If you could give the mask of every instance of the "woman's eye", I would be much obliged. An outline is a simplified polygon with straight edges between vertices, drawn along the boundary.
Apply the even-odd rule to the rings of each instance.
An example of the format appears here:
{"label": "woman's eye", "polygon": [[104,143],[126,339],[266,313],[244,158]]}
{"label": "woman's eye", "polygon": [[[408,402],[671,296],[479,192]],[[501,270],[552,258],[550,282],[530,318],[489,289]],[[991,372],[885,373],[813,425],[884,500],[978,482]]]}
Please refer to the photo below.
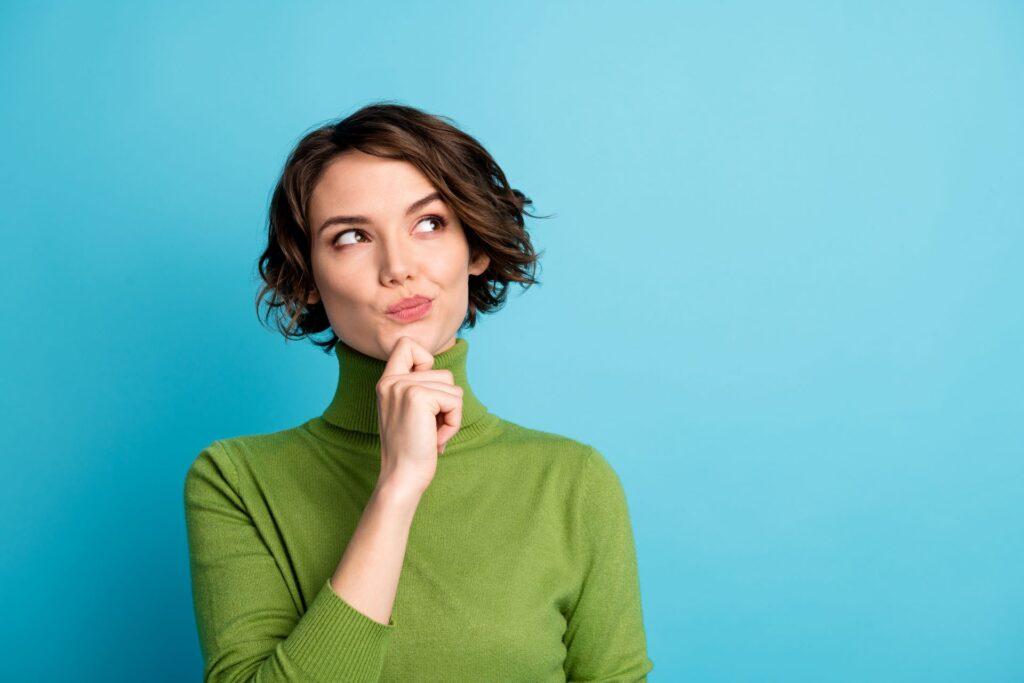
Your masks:
{"label": "woman's eye", "polygon": [[357,242],[351,240],[346,242],[342,239],[349,235],[356,236],[362,233],[358,230],[346,230],[336,236],[334,240],[334,244],[340,246],[347,244],[353,244]]}
{"label": "woman's eye", "polygon": [[421,220],[417,225],[417,226],[421,225],[425,223],[434,223],[437,225],[437,229],[432,232],[438,232],[445,227],[446,223],[445,219],[439,216],[428,216]]}

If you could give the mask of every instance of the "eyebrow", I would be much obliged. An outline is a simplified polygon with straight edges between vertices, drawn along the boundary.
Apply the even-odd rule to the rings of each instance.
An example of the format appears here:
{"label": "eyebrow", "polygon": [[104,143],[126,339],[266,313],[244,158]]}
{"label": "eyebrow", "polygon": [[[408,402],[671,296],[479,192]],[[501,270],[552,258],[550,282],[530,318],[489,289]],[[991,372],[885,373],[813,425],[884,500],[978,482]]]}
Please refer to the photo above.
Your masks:
{"label": "eyebrow", "polygon": [[[368,217],[360,215],[350,216],[339,215],[327,218],[317,231],[318,235],[331,225],[340,224],[352,225],[353,224],[368,224],[372,222]],[[440,192],[436,191],[412,203],[406,210],[405,215],[409,215],[431,202],[442,198]]]}

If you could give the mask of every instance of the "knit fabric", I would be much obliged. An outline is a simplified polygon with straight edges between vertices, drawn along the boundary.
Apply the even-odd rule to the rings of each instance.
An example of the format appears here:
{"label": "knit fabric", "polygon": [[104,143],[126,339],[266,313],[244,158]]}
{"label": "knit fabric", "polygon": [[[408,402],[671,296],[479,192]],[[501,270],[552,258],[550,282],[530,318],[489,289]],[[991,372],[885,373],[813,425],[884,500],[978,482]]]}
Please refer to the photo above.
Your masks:
{"label": "knit fabric", "polygon": [[197,455],[184,478],[184,502],[195,618],[207,681],[314,681],[644,681],[654,664],[647,655],[633,532],[622,482],[602,453],[587,443],[515,424],[492,414],[471,390],[467,377],[468,342],[459,336],[454,346],[435,356],[434,368],[448,368],[463,391],[462,426],[439,456],[435,476],[419,502],[412,524],[391,619],[386,625],[362,614],[333,591],[329,582],[379,477],[381,452],[375,389],[386,363],[338,342],[335,348],[339,369],[336,392],[323,414],[284,431],[215,440]]}

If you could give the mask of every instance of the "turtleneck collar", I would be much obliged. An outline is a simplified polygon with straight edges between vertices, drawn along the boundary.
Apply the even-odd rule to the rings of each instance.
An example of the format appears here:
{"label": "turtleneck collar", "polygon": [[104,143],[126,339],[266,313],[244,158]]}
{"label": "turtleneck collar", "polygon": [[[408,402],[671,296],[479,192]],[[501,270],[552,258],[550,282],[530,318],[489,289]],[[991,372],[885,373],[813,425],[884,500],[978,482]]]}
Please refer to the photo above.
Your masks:
{"label": "turtleneck collar", "polygon": [[[386,361],[367,355],[338,340],[334,348],[339,370],[337,385],[333,398],[322,415],[322,420],[345,431],[332,430],[334,435],[356,446],[379,446],[379,429],[377,407],[376,385],[383,373]],[[489,411],[473,391],[467,377],[468,340],[457,336],[454,346],[434,356],[433,369],[446,369],[452,372],[455,383],[463,389],[463,405],[461,426],[458,432],[450,439],[442,457],[446,456],[468,441],[495,428],[501,420]]]}

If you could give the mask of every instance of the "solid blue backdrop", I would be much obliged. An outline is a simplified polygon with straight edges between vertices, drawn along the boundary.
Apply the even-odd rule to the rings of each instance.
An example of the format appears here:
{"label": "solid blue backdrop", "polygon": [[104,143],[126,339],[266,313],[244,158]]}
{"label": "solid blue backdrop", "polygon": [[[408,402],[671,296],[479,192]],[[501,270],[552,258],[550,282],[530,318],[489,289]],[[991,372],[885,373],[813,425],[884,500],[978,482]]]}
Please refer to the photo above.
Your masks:
{"label": "solid blue backdrop", "polygon": [[470,380],[489,408],[508,420],[592,442],[607,455],[627,489],[636,537],[653,681],[1003,681],[1024,679],[1024,402],[1021,397],[1024,275],[1024,10],[1014,2],[804,3],[535,2],[513,3],[5,3],[0,11],[0,56],[6,333],[2,336],[4,679],[199,681],[202,669],[192,609],[182,502],[183,473],[202,447],[215,439],[287,428],[322,412],[334,390],[336,362],[307,343],[285,343],[255,319],[255,275],[270,191],[288,150],[306,130],[380,98],[447,115],[483,143],[547,219],[528,223],[542,256],[541,282],[471,330]]}

